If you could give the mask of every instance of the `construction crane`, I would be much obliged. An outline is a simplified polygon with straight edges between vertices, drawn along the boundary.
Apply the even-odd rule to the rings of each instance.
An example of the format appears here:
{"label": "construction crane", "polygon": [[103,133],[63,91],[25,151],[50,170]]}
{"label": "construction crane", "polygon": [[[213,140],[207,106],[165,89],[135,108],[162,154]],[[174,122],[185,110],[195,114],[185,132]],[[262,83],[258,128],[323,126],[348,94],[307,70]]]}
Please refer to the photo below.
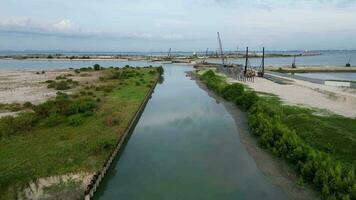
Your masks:
{"label": "construction crane", "polygon": [[206,63],[206,59],[208,58],[208,54],[209,48],[207,48],[205,54],[203,61],[203,63]]}
{"label": "construction crane", "polygon": [[351,67],[351,62],[350,64],[351,60],[351,56],[350,56],[348,61],[345,66],[347,67]]}
{"label": "construction crane", "polygon": [[222,44],[219,32],[217,32],[217,34],[219,45],[219,49],[220,53],[219,51],[222,61],[222,63],[225,67],[225,63],[226,64],[224,55],[223,51]]}
{"label": "construction crane", "polygon": [[171,58],[171,49],[170,47],[168,53],[167,57],[170,58]]}

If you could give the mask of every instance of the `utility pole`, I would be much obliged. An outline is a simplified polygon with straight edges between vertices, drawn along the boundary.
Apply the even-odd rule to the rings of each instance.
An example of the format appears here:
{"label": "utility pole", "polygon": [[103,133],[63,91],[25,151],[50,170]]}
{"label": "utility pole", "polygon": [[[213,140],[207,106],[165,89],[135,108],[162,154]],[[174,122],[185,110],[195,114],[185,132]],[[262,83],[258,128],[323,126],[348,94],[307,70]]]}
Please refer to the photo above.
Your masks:
{"label": "utility pole", "polygon": [[246,58],[245,63],[244,74],[245,76],[247,72],[248,58],[248,47],[246,47],[246,56],[245,56]]}
{"label": "utility pole", "polygon": [[262,78],[264,74],[264,67],[265,61],[264,63],[265,59],[265,47],[263,47],[262,61]]}
{"label": "utility pole", "polygon": [[292,64],[292,68],[296,68],[296,55],[294,55],[294,59]]}

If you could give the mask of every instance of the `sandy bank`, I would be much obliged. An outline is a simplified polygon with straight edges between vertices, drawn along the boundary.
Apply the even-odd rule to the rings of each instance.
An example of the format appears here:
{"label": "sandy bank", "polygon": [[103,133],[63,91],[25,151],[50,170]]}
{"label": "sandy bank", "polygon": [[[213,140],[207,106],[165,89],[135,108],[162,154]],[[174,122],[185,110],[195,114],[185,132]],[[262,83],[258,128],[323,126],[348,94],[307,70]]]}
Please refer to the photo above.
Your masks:
{"label": "sandy bank", "polygon": [[254,82],[241,82],[231,78],[227,78],[228,82],[232,83],[237,82],[242,83],[248,86],[254,90],[260,92],[265,92],[274,94],[280,97],[285,103],[289,104],[298,105],[320,109],[340,115],[348,117],[356,117],[356,91],[352,89],[348,88],[341,88],[323,85],[312,83],[306,81],[298,80],[290,78],[280,77],[284,79],[290,80],[290,84],[285,85],[279,84],[263,78],[255,77]]}

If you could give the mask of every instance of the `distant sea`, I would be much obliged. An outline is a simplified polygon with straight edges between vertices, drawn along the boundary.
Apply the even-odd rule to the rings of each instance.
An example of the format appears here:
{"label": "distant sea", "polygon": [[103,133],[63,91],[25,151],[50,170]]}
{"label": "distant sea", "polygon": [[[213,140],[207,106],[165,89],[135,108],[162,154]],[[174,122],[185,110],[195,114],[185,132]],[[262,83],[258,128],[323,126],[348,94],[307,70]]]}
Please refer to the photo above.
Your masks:
{"label": "distant sea", "polygon": [[[156,66],[162,64],[153,62],[139,61],[121,61],[105,60],[95,61],[91,60],[79,61],[73,61],[67,60],[63,61],[51,60],[10,60],[0,59],[0,70],[48,70],[59,69],[76,68],[92,66],[97,63],[105,67],[114,66],[123,66],[127,65],[136,66],[144,66],[151,65]],[[339,50],[335,51],[315,51],[322,54],[320,55],[296,57],[296,65],[305,65],[316,66],[320,65],[325,66],[345,66],[351,56],[351,65],[356,66],[356,50],[344,51]],[[58,52],[52,51],[42,52],[38,51],[20,52],[6,52],[2,51],[0,55],[14,55],[37,54],[52,54],[75,55],[167,55],[167,52]],[[291,65],[293,61],[293,57],[277,57],[273,58],[266,58],[265,63],[266,66],[272,66]],[[318,76],[314,78],[329,79],[344,79],[356,81],[356,73],[349,73],[348,75],[335,73],[332,76],[323,74],[315,74],[310,76]],[[304,52],[302,51],[268,51],[265,53],[288,54],[299,54]],[[259,67],[261,64],[261,58],[250,58],[249,61],[252,67]],[[230,63],[244,64],[246,59],[228,59],[227,62]],[[172,55],[191,55],[195,52],[172,52]],[[222,62],[218,59],[212,59],[208,62]],[[164,64],[168,66],[176,66],[171,64]],[[200,52],[202,56],[206,53]]]}

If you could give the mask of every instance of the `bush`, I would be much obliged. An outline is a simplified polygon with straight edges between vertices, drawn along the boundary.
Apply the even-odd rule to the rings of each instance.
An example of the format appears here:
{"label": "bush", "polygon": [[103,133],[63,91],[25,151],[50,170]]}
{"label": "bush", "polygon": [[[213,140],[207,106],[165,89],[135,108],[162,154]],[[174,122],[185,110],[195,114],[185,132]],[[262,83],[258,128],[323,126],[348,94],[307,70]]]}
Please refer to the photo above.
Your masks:
{"label": "bush", "polygon": [[89,149],[90,153],[94,153],[95,154],[105,151],[112,150],[115,146],[115,141],[109,139],[103,138],[98,138],[98,140],[94,143],[89,145]]}
{"label": "bush", "polygon": [[2,137],[6,137],[12,135],[16,133],[16,130],[14,126],[14,117],[10,116],[4,116],[6,117],[2,117],[0,121],[0,138]]}
{"label": "bush", "polygon": [[49,115],[49,117],[45,119],[44,124],[48,127],[52,127],[56,126],[62,122],[62,118],[59,114],[55,113],[53,113]]}
{"label": "bush", "polygon": [[223,98],[229,101],[233,101],[235,100],[242,95],[243,95],[244,91],[244,87],[243,85],[238,83],[236,83],[226,86],[222,92],[222,94]]}
{"label": "bush", "polygon": [[157,67],[157,70],[160,76],[161,75],[164,73],[164,70],[162,66],[158,66],[160,67]]}
{"label": "bush", "polygon": [[244,92],[243,95],[238,97],[235,102],[237,105],[241,105],[244,109],[248,110],[249,109],[258,101],[258,97],[256,93],[257,92],[251,91],[246,91],[248,92]]}
{"label": "bush", "polygon": [[2,117],[0,120],[0,138],[9,136],[14,135],[22,131],[30,131],[36,123],[37,122],[37,118],[35,114],[33,113],[25,112],[27,113],[20,113],[17,117],[9,116]]}
{"label": "bush", "polygon": [[68,124],[71,126],[75,127],[81,125],[83,122],[83,118],[80,114],[76,114],[74,115],[73,115],[69,117],[68,118]]}
{"label": "bush", "polygon": [[70,89],[70,87],[67,81],[61,81],[57,82],[57,84],[55,85],[55,89],[58,90],[65,90]]}
{"label": "bush", "polygon": [[94,64],[93,69],[94,67],[94,70],[98,71],[99,69],[100,71],[101,67],[99,64]]}
{"label": "bush", "polygon": [[23,105],[24,108],[32,108],[33,106],[31,102],[25,102]]}
{"label": "bush", "polygon": [[72,79],[68,79],[66,80],[62,80],[58,82],[54,81],[45,81],[48,83],[47,88],[53,88],[57,90],[66,90],[76,86],[79,84],[77,81],[73,81]]}
{"label": "bush", "polygon": [[91,98],[87,97],[83,97],[83,98],[76,99],[73,103],[71,103],[65,111],[65,115],[67,115],[67,116],[80,113],[85,114],[91,115],[94,110],[97,106],[97,104],[95,100]]}

